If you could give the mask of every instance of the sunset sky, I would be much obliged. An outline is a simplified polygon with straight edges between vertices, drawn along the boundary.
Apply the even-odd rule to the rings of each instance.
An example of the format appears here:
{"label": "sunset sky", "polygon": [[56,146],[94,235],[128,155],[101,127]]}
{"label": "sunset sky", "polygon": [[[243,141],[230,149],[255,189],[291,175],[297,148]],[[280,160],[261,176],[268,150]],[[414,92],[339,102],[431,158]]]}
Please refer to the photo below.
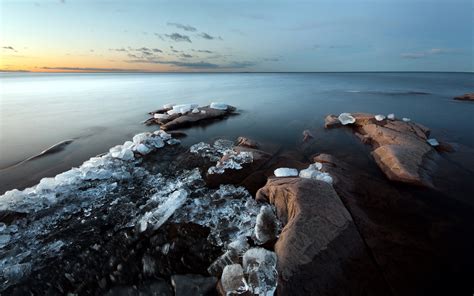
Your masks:
{"label": "sunset sky", "polygon": [[15,71],[184,71],[347,71],[473,71],[474,18],[472,0],[387,0],[277,1],[103,1],[81,0],[48,1],[0,0],[1,29],[0,34],[1,57],[0,70]]}

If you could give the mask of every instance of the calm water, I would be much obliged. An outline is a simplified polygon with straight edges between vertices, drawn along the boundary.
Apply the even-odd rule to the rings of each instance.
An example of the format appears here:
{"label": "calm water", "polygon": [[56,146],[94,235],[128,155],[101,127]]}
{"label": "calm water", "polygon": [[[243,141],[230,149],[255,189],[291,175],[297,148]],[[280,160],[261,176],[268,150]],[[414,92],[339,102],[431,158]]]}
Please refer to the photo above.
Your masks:
{"label": "calm water", "polygon": [[[474,147],[474,103],[453,101],[452,96],[474,91],[474,74],[434,73],[375,73],[243,74],[64,74],[2,73],[0,79],[0,194],[9,189],[34,185],[43,177],[56,175],[131,138],[135,133],[158,128],[144,126],[141,122],[148,118],[147,112],[156,109],[166,103],[197,103],[204,105],[214,101],[222,101],[238,107],[241,114],[216,124],[186,130],[188,136],[184,141],[184,145],[221,136],[231,139],[242,135],[251,137],[260,141],[291,146],[301,141],[301,131],[308,128],[324,133],[323,125],[325,114],[357,111],[388,114],[394,112],[397,116],[410,118],[431,128],[435,137]],[[12,168],[7,168],[58,142],[71,138],[76,139],[65,150]],[[327,150],[352,144],[341,136],[333,141],[329,138],[320,147]]]}

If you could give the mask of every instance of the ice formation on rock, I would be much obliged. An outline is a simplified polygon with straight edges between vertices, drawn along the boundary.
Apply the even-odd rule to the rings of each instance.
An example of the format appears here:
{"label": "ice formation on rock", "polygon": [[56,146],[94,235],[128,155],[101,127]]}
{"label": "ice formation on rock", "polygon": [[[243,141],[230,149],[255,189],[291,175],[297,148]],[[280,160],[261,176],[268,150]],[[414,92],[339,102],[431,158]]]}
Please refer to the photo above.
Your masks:
{"label": "ice formation on rock", "polygon": [[247,276],[247,281],[250,291],[255,294],[269,296],[273,295],[277,286],[278,274],[276,270],[277,257],[275,253],[262,248],[251,248],[243,255],[243,265],[244,271]]}
{"label": "ice formation on rock", "polygon": [[329,173],[323,172],[321,172],[322,167],[322,163],[317,162],[313,164],[312,164],[306,169],[301,170],[299,175],[301,178],[305,178],[319,180],[331,184],[333,183],[333,180]]}
{"label": "ice formation on rock", "polygon": [[227,104],[220,102],[213,102],[210,104],[210,108],[220,110],[227,110],[228,106]]}
{"label": "ice formation on rock", "polygon": [[391,113],[387,115],[387,118],[390,120],[395,120],[395,114],[393,113]]}
{"label": "ice formation on rock", "polygon": [[410,122],[412,120],[409,118],[404,117],[403,116],[402,121],[406,122]]}
{"label": "ice formation on rock", "polygon": [[221,280],[222,286],[224,290],[228,295],[233,293],[240,294],[247,292],[249,288],[244,277],[242,265],[238,264],[233,264],[225,267],[223,271]]}
{"label": "ice formation on rock", "polygon": [[344,125],[352,124],[356,121],[354,117],[349,113],[341,113],[338,117],[339,121]]}
{"label": "ice formation on rock", "polygon": [[378,121],[383,121],[386,117],[386,116],[379,114],[377,115],[375,115],[375,119]]}
{"label": "ice formation on rock", "polygon": [[440,145],[438,141],[434,138],[429,138],[431,139],[427,139],[427,143],[434,147],[438,146]]}
{"label": "ice formation on rock", "polygon": [[156,119],[161,119],[165,120],[169,118],[170,116],[167,114],[156,113],[152,116]]}
{"label": "ice formation on rock", "polygon": [[194,114],[200,113],[200,112],[198,108],[194,108],[192,111],[193,115]]}
{"label": "ice formation on rock", "polygon": [[265,205],[260,208],[260,211],[256,218],[255,234],[256,239],[259,244],[263,244],[267,242],[275,239],[279,231],[279,223],[276,217],[272,207],[269,205]]}
{"label": "ice formation on rock", "polygon": [[190,147],[190,152],[198,154],[213,161],[216,161],[216,165],[209,168],[208,171],[209,174],[220,174],[224,173],[228,169],[236,169],[234,170],[242,169],[242,165],[244,164],[253,162],[253,153],[248,151],[242,151],[238,152],[233,149],[234,144],[232,141],[224,140],[220,139],[215,141],[213,145],[201,142]]}
{"label": "ice formation on rock", "polygon": [[176,105],[172,106],[172,109],[168,111],[167,112],[168,115],[179,114],[184,114],[189,112],[195,108],[196,108],[200,105],[196,104],[178,104],[180,105]]}
{"label": "ice formation on rock", "polygon": [[277,177],[289,177],[298,176],[298,170],[293,168],[279,168],[274,171],[274,175]]}

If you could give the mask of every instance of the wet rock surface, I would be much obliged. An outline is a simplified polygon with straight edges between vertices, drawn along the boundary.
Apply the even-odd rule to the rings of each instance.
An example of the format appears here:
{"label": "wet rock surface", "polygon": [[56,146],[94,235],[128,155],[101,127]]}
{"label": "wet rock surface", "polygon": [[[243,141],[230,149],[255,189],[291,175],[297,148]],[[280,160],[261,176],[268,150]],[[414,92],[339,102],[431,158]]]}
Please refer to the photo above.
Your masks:
{"label": "wet rock surface", "polygon": [[469,93],[459,96],[454,97],[454,100],[469,101],[474,101],[474,93]]}
{"label": "wet rock surface", "polygon": [[370,256],[368,251],[355,226],[349,213],[330,184],[320,181],[302,178],[271,178],[263,188],[258,191],[256,198],[274,204],[277,210],[277,215],[284,225],[282,232],[275,246],[275,251],[278,258],[277,268],[280,276],[278,287],[278,295],[303,295],[307,294],[324,295],[342,295],[346,294],[377,295],[385,293],[388,289]]}

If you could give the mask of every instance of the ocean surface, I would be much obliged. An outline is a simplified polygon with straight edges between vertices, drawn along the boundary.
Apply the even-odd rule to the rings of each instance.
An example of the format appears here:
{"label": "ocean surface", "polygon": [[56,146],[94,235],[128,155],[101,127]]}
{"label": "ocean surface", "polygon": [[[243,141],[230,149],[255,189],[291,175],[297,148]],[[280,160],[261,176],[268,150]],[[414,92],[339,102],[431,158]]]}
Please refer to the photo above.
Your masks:
{"label": "ocean surface", "polygon": [[[0,194],[15,188],[21,189],[36,184],[41,178],[53,176],[80,164],[91,157],[106,152],[109,148],[132,138],[135,133],[157,130],[159,126],[146,126],[141,123],[149,117],[148,112],[159,108],[166,103],[196,103],[204,105],[214,102],[223,102],[236,106],[240,114],[216,123],[184,130],[188,136],[183,140],[183,146],[220,137],[234,139],[239,136],[246,136],[263,143],[271,143],[291,148],[301,143],[303,130],[310,129],[321,139],[320,150],[340,155],[357,154],[360,149],[352,137],[343,131],[329,133],[323,129],[325,115],[344,112],[366,112],[380,114],[395,113],[397,117],[408,117],[431,128],[433,137],[459,144],[465,147],[474,148],[474,103],[453,101],[454,96],[474,91],[474,74],[470,73],[298,73],[170,74],[57,74],[35,73],[0,73]],[[62,140],[74,140],[64,150],[33,160],[21,162]]]}

